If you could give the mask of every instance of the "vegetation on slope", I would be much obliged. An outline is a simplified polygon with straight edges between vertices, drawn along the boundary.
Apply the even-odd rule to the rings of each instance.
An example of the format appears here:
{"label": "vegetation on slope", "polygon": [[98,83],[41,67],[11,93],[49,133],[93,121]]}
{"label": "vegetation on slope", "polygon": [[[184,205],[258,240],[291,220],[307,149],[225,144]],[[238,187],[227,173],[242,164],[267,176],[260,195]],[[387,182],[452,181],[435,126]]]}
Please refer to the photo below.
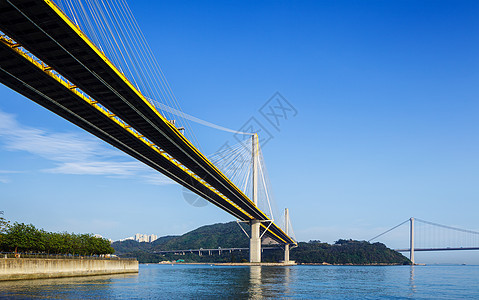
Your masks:
{"label": "vegetation on slope", "polygon": [[[340,239],[333,244],[323,243],[318,241],[302,242],[298,243],[298,247],[291,250],[291,259],[299,263],[316,263],[339,264],[368,265],[366,264],[411,264],[410,260],[401,254],[393,250],[388,248],[383,243],[370,243],[365,241],[347,240]],[[283,252],[279,253],[272,253],[266,256],[270,259],[282,259]]]}
{"label": "vegetation on slope", "polygon": [[221,247],[226,248],[239,247],[237,248],[245,247],[249,247],[249,241],[248,239],[236,222],[223,223],[204,226],[200,227],[181,236],[172,239],[164,243],[160,243],[153,247],[153,250],[166,250],[189,249],[201,249],[199,248],[211,249]]}
{"label": "vegetation on slope", "polygon": [[[116,242],[112,245],[120,256],[136,257],[140,262],[151,263],[168,260],[172,261],[181,259],[187,262],[238,262],[247,261],[249,255],[248,251],[230,253],[226,251],[222,251],[221,255],[216,251],[209,255],[205,251],[201,257],[196,253],[185,253],[185,255],[165,254],[159,254],[154,251],[199,249],[237,248],[249,248],[249,240],[235,222],[204,226],[180,236],[172,236],[161,238],[153,243],[149,243],[132,241]],[[384,244],[378,243],[371,244],[364,241],[345,240],[341,239],[332,245],[318,241],[300,242],[297,248],[292,249],[290,255],[291,259],[301,263],[355,264],[410,264],[409,260],[401,254],[388,248]],[[266,262],[276,262],[283,259],[283,250],[265,250],[262,255],[262,260]]]}

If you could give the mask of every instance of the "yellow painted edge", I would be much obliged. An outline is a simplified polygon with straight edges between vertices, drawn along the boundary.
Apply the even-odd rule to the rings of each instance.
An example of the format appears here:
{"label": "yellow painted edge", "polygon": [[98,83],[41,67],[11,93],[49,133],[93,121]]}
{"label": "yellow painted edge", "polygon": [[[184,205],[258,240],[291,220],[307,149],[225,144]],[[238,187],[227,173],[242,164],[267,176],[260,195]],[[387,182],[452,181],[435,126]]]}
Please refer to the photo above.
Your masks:
{"label": "yellow painted edge", "polygon": [[[89,39],[63,12],[55,3],[49,0],[43,0],[60,18],[64,20],[66,24],[86,42],[95,53],[126,83],[152,110],[164,122],[170,127],[177,136],[181,139],[210,166],[219,174],[246,199],[253,205],[256,206],[253,201],[252,201],[235,185],[213,164],[182,134],[178,130],[178,129],[165,119],[162,114],[157,111],[157,110],[131,83],[97,47]],[[269,218],[258,208],[258,211],[267,219]]]}
{"label": "yellow painted edge", "polygon": [[22,50],[20,46],[14,46],[4,37],[0,35],[0,41],[1,41],[28,61],[61,84],[77,96],[107,117],[131,134],[168,160],[183,171],[209,189],[251,219],[253,219],[253,217],[243,209],[209,184],[199,176],[185,166],[180,163],[170,155],[158,146],[151,142],[146,138],[142,136],[128,124],[98,104],[99,103],[90,97],[86,97],[84,93],[80,93],[77,87],[64,80],[56,75],[49,66],[44,63],[40,63],[35,60],[24,52]]}
{"label": "yellow painted edge", "polygon": [[[22,46],[13,42],[14,41],[8,39],[4,36],[0,36],[0,40],[9,47],[30,62],[35,66],[51,77],[64,86],[70,91],[119,125],[121,127],[161,155],[190,176],[205,186],[251,219],[253,219],[253,217],[232,201],[214,188],[199,176],[180,163],[169,154],[140,134],[129,125],[103,107],[98,105],[98,101],[94,100],[90,97],[86,97],[84,93],[80,93],[78,88],[74,85],[57,76],[52,68],[43,62],[40,63],[28,55],[22,50]],[[286,243],[286,241],[273,232],[271,229],[261,223],[261,226],[279,239]],[[273,223],[276,227],[284,233],[280,227]]]}

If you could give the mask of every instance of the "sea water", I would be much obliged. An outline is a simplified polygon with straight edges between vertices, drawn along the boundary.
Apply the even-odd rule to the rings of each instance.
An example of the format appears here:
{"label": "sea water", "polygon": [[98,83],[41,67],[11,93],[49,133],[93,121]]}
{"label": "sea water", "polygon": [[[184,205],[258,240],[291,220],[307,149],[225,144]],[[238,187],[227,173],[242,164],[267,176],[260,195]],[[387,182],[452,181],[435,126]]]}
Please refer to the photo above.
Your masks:
{"label": "sea water", "polygon": [[293,266],[287,267],[263,266],[167,265],[140,265],[140,274],[83,277],[55,279],[0,282],[0,298],[9,298],[30,299],[35,298],[80,299],[96,298],[105,299],[260,299],[264,298],[311,299],[479,299],[479,266],[329,266]]}

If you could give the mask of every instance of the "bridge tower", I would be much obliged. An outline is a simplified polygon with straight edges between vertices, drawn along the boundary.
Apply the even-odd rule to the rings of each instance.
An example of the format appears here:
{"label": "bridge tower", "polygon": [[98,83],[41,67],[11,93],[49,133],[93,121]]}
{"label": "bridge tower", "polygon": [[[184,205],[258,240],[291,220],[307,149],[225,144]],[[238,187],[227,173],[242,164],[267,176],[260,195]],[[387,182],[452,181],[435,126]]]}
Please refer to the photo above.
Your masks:
{"label": "bridge tower", "polygon": [[[285,208],[285,231],[286,235],[289,235],[289,212],[288,208]],[[290,245],[289,244],[285,244],[284,255],[284,263],[287,264],[289,263]]]}
{"label": "bridge tower", "polygon": [[412,216],[410,219],[410,259],[413,265],[415,264],[414,255],[414,219]]}
{"label": "bridge tower", "polygon": [[[260,220],[251,220],[250,223],[251,227],[250,244],[250,262],[261,262],[261,249],[260,226]],[[253,190],[252,188],[253,196],[253,201],[255,205],[258,205],[258,180],[259,144],[258,135],[254,134],[252,137],[252,157],[253,171],[252,176]]]}

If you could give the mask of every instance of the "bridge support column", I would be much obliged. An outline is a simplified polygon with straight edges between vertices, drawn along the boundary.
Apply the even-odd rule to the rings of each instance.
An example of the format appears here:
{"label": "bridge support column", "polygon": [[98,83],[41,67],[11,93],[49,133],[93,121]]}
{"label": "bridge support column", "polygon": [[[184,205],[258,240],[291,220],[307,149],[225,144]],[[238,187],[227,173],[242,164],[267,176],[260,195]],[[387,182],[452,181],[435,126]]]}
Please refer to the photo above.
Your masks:
{"label": "bridge support column", "polygon": [[285,264],[289,263],[290,259],[289,261],[290,255],[290,249],[289,244],[287,244],[285,245],[284,256],[284,262]]}
{"label": "bridge support column", "polygon": [[[260,226],[260,220],[251,220],[250,223],[251,227],[250,244],[250,262],[254,263],[261,262],[261,249]],[[252,177],[252,186],[253,201],[256,206],[258,205],[258,164],[259,146],[258,135],[254,134],[252,137],[252,170],[253,168]]]}
{"label": "bridge support column", "polygon": [[[289,234],[289,212],[288,208],[285,208],[285,232],[288,236]],[[287,264],[289,263],[290,259],[289,260],[290,250],[290,245],[288,244],[286,244],[284,250],[284,263]]]}
{"label": "bridge support column", "polygon": [[251,224],[250,246],[250,262],[254,263],[259,262],[261,262],[261,249],[260,228],[260,221],[258,220],[252,220],[250,224]]}
{"label": "bridge support column", "polygon": [[413,265],[415,264],[414,251],[414,218],[410,218],[410,259]]}

